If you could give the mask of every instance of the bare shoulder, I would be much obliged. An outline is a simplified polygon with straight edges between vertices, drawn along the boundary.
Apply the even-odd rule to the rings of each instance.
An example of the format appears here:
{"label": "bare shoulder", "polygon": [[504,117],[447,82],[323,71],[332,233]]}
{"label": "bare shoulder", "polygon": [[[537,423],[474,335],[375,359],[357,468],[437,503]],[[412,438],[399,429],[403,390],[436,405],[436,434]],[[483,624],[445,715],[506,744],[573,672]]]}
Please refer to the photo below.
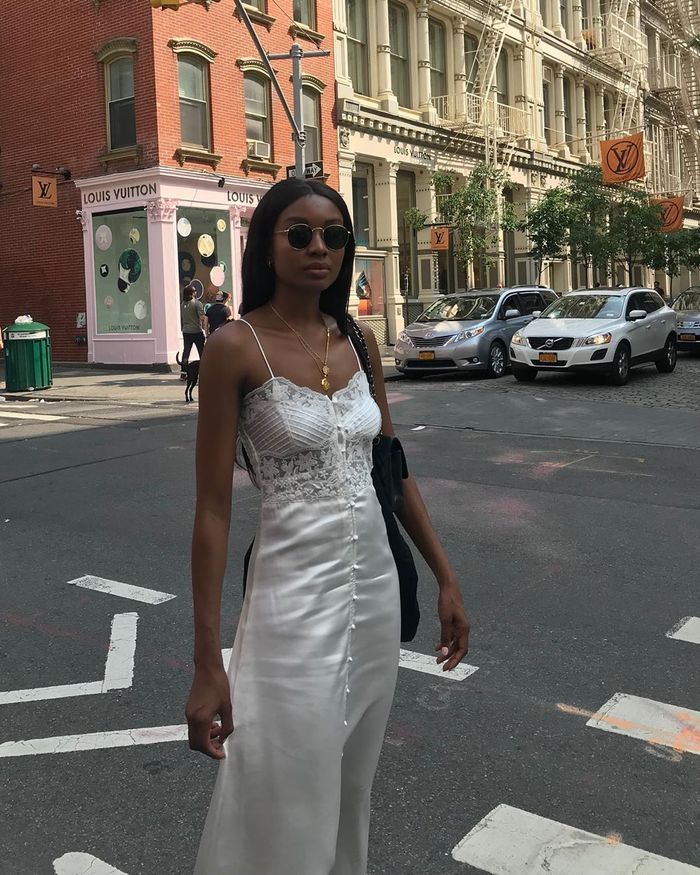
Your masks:
{"label": "bare shoulder", "polygon": [[216,373],[225,379],[240,383],[245,379],[249,367],[253,341],[252,334],[248,326],[237,320],[226,323],[211,334],[206,343],[202,360],[202,377],[206,379],[207,374]]}
{"label": "bare shoulder", "polygon": [[372,352],[376,350],[378,354],[378,344],[374,333],[368,324],[358,320],[354,320],[358,326],[365,340],[369,351]]}

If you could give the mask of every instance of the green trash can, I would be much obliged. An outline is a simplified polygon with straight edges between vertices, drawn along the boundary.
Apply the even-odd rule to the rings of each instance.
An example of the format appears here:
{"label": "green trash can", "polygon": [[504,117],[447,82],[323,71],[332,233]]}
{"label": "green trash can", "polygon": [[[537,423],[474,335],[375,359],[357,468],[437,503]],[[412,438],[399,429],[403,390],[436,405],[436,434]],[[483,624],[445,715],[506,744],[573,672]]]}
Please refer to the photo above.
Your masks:
{"label": "green trash can", "polygon": [[52,386],[52,372],[50,334],[48,326],[34,321],[30,322],[16,322],[6,327],[3,332],[5,349],[6,391],[23,391],[46,388]]}

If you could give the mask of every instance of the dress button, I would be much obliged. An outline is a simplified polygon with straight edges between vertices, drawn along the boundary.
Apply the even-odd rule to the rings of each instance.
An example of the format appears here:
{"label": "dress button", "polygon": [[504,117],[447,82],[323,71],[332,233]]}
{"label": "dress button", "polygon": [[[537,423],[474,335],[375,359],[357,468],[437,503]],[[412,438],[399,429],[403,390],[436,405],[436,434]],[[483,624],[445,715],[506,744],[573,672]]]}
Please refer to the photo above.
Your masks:
{"label": "dress button", "polygon": [[354,542],[358,540],[359,538],[360,537],[356,534],[354,534],[353,536],[352,534],[351,540]]}
{"label": "dress button", "polygon": [[356,629],[356,624],[354,623],[352,623],[350,627],[352,631]]}
{"label": "dress button", "polygon": [[350,692],[350,688],[348,685],[346,688],[346,693],[349,694]]}
{"label": "dress button", "polygon": [[353,662],[353,658],[351,656],[347,657],[347,663],[351,663]]}
{"label": "dress button", "polygon": [[353,594],[352,599],[353,601],[357,601],[359,598],[359,596],[355,594]]}
{"label": "dress button", "polygon": [[359,565],[357,564],[353,564],[352,566],[352,570],[359,570]]}
{"label": "dress button", "polygon": [[347,726],[348,726],[348,721],[346,720],[344,720],[344,725]]}

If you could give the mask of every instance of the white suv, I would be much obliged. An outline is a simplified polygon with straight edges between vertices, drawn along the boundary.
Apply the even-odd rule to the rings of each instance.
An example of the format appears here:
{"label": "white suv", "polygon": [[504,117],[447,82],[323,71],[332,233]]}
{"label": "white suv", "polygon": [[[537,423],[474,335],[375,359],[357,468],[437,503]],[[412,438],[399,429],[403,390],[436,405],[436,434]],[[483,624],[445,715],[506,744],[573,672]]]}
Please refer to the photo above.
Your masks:
{"label": "white suv", "polygon": [[585,371],[602,370],[608,373],[612,384],[621,385],[627,383],[631,366],[654,361],[660,373],[670,373],[675,369],[677,354],[676,321],[675,313],[653,289],[635,288],[599,288],[570,293],[554,302],[525,327],[512,336],[510,347],[510,356],[513,374],[518,381],[533,381],[539,370],[560,371]]}

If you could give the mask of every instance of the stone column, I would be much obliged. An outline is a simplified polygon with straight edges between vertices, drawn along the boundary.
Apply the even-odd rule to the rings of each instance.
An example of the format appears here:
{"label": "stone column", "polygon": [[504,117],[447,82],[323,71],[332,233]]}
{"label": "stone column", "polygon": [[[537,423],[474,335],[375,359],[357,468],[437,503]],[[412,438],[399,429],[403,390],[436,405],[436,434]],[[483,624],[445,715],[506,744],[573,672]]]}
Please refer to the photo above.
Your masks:
{"label": "stone column", "polygon": [[398,333],[404,328],[403,305],[404,298],[401,294],[400,287],[398,243],[398,229],[399,221],[396,194],[396,180],[399,167],[398,163],[382,162],[375,170],[376,221],[377,225],[377,248],[386,251],[384,276],[385,275],[386,311],[390,343],[395,342]]}
{"label": "stone column", "polygon": [[561,11],[559,3],[559,0],[549,0],[550,4],[551,20],[552,29],[555,34],[560,37],[565,37],[566,35],[561,16]]}
{"label": "stone column", "polygon": [[555,117],[556,145],[561,157],[570,157],[570,152],[566,140],[565,118],[564,95],[564,69],[562,65],[555,65],[555,80],[554,84],[555,100]]}
{"label": "stone column", "polygon": [[180,305],[177,244],[177,234],[175,229],[177,201],[159,197],[147,202],[148,230],[148,250],[150,256],[159,255],[150,259],[151,302],[152,328],[154,339],[154,362],[175,364],[175,355],[181,346]]}
{"label": "stone column", "polygon": [[603,25],[600,0],[589,0],[590,5],[589,7],[590,11],[593,36],[593,49],[601,49],[603,46]]}
{"label": "stone column", "polygon": [[436,119],[436,113],[431,101],[430,61],[429,28],[428,13],[429,9],[427,0],[420,0],[418,7],[417,20],[418,79],[419,91],[419,109],[426,121],[434,123]]}
{"label": "stone column", "polygon": [[[350,141],[351,135],[349,129],[339,128],[338,135],[339,146],[338,155],[338,189],[348,208],[354,224],[355,220],[352,187],[352,180],[354,167],[355,155],[350,149]],[[357,300],[355,282],[351,288],[349,304],[351,314],[357,316]]]}
{"label": "stone column", "polygon": [[378,97],[381,102],[382,109],[389,112],[398,112],[398,102],[392,89],[389,26],[388,0],[376,0],[377,47]]}
{"label": "stone column", "polygon": [[528,99],[527,90],[526,65],[526,46],[521,43],[515,47],[513,55],[513,66],[514,74],[513,91],[514,95],[513,104],[522,115],[523,127],[525,131],[524,135],[530,141],[537,137],[533,121],[532,107]]}
{"label": "stone column", "polygon": [[[607,129],[605,115],[605,90],[604,86],[596,85],[595,90],[595,127],[598,141],[607,138]],[[600,148],[598,144],[598,157],[600,153]]]}
{"label": "stone column", "polygon": [[569,38],[579,47],[585,50],[587,46],[585,41],[582,37],[583,25],[582,7],[581,0],[573,0],[571,7],[570,18],[570,31]]}
{"label": "stone column", "polygon": [[454,120],[464,119],[466,115],[466,103],[467,81],[466,58],[464,44],[464,18],[460,16],[453,19],[454,93]]}
{"label": "stone column", "polygon": [[576,142],[574,145],[574,152],[586,163],[590,163],[591,158],[587,141],[585,95],[584,76],[576,76],[576,96],[575,100],[576,118]]}
{"label": "stone column", "polygon": [[543,129],[546,122],[544,118],[543,83],[542,63],[543,59],[539,38],[525,33],[525,39],[530,44],[526,49],[526,62],[524,68],[526,77],[529,69],[532,73],[525,81],[525,92],[527,96],[533,117],[533,123],[535,127],[533,147],[536,151],[547,153],[548,149]]}
{"label": "stone column", "polygon": [[348,67],[346,6],[345,0],[333,0],[332,6],[334,38],[333,43],[333,54],[335,65],[335,74],[338,98],[352,98],[354,90]]}

